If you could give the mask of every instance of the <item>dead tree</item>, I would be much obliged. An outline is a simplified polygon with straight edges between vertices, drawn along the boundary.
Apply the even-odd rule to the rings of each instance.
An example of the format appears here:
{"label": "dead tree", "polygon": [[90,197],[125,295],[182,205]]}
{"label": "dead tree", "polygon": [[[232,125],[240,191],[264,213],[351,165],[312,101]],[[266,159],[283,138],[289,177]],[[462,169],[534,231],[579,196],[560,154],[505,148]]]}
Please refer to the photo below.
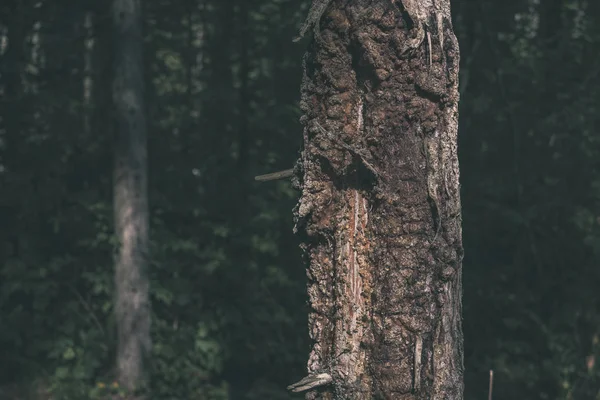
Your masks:
{"label": "dead tree", "polygon": [[463,399],[463,340],[461,324],[461,285],[462,247],[457,144],[459,47],[451,25],[450,0],[314,0],[308,19],[300,34],[311,32],[313,38],[305,55],[301,105],[303,111],[304,147],[297,175],[302,193],[295,212],[296,224],[308,266],[309,332],[313,344],[308,363],[309,376],[289,388],[295,391],[308,391],[308,399]]}

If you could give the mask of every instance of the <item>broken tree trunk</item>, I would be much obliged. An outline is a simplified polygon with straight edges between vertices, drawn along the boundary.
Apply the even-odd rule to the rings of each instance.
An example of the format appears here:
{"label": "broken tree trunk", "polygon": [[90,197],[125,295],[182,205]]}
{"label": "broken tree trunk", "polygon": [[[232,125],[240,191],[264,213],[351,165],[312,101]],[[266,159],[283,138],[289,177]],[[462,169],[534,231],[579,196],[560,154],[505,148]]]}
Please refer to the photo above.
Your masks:
{"label": "broken tree trunk", "polygon": [[314,38],[305,57],[301,104],[304,114],[304,148],[301,161],[303,176],[299,177],[302,194],[295,212],[296,226],[308,262],[309,328],[313,345],[308,364],[309,376],[289,389],[308,392],[308,399],[463,399],[463,360],[461,318],[461,274],[462,250],[457,141],[459,47],[452,29],[449,0],[352,0],[315,0],[308,25],[315,26]]}

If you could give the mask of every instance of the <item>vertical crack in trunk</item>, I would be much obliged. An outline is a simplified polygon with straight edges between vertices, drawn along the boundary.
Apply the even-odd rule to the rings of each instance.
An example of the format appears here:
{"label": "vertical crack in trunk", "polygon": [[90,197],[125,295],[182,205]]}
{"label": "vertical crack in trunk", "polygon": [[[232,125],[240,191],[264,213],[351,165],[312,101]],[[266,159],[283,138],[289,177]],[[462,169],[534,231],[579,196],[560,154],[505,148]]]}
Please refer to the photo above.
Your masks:
{"label": "vertical crack in trunk", "polygon": [[343,226],[339,226],[339,230],[344,232],[341,239],[345,244],[341,247],[338,277],[342,291],[336,300],[337,305],[335,346],[337,347],[337,358],[334,363],[340,378],[345,380],[349,384],[360,387],[365,382],[361,382],[367,368],[367,355],[365,350],[361,345],[364,339],[364,334],[368,329],[365,325],[365,317],[370,305],[368,294],[370,290],[369,267],[366,257],[369,242],[365,236],[368,217],[366,200],[358,189],[351,188],[346,191],[345,196],[347,207]]}

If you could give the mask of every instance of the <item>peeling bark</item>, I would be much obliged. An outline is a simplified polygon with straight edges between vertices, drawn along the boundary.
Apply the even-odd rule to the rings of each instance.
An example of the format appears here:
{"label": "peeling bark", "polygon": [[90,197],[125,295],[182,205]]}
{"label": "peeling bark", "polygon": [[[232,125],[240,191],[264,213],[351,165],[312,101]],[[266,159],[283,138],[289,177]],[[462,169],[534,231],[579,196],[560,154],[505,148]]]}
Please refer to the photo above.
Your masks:
{"label": "peeling bark", "polygon": [[303,110],[304,146],[301,162],[303,176],[299,177],[302,194],[295,212],[296,226],[308,264],[309,330],[313,345],[308,364],[309,375],[329,374],[331,382],[308,393],[307,399],[462,399],[463,357],[461,319],[461,278],[462,250],[457,139],[459,49],[451,24],[449,0],[357,0],[351,1],[333,0],[323,13],[318,32],[305,55],[301,106]]}

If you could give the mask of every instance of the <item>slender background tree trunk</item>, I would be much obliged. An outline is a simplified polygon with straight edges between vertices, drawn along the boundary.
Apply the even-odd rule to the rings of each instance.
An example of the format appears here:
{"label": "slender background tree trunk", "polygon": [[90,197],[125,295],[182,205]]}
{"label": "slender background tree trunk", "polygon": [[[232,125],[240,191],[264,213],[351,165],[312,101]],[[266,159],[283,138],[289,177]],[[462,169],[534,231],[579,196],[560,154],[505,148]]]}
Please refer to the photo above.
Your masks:
{"label": "slender background tree trunk", "polygon": [[459,48],[451,25],[449,0],[432,2],[420,1],[356,0],[351,2],[334,0],[326,8],[306,56],[302,96],[304,136],[302,195],[296,211],[297,225],[309,265],[310,333],[313,345],[308,364],[310,374],[330,374],[332,383],[308,394],[307,399],[462,399],[463,357],[461,319],[461,283],[462,245],[457,150],[458,84]]}
{"label": "slender background tree trunk", "polygon": [[115,70],[113,93],[116,122],[114,193],[115,227],[120,246],[117,254],[115,275],[116,293],[115,309],[118,332],[117,369],[119,382],[129,390],[139,389],[144,384],[146,360],[151,348],[150,333],[149,281],[146,273],[149,242],[148,231],[147,172],[147,139],[144,100],[144,87],[142,55],[141,13],[140,0],[115,0],[113,4],[113,19],[115,31]]}
{"label": "slender background tree trunk", "polygon": [[16,168],[16,162],[15,158],[18,153],[19,136],[25,131],[25,121],[20,119],[18,110],[23,106],[22,72],[25,64],[24,55],[25,26],[26,22],[25,17],[26,3],[14,0],[6,3],[8,11],[6,40],[7,46],[3,53],[0,68],[3,89],[2,110],[2,125],[3,131],[1,151],[3,168]]}

